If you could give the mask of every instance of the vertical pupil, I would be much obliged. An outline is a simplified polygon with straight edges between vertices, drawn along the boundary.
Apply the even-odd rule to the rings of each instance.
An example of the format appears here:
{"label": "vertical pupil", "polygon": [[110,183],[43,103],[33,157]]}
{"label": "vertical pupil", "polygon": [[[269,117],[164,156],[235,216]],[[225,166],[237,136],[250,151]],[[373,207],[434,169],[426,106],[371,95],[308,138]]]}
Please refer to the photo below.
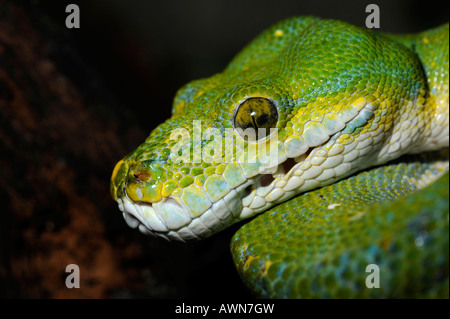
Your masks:
{"label": "vertical pupil", "polygon": [[[251,109],[250,114],[252,122],[253,127],[256,131],[258,127],[258,126],[255,119],[256,113],[255,111]],[[257,136],[257,131],[256,134]]]}

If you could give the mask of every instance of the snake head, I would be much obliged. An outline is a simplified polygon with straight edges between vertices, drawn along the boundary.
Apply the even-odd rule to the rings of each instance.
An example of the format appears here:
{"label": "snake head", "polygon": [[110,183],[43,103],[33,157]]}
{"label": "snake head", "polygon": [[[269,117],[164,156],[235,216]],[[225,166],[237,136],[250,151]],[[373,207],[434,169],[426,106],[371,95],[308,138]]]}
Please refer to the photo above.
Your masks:
{"label": "snake head", "polygon": [[193,81],[180,89],[174,100],[171,118],[154,129],[144,143],[117,164],[112,174],[111,192],[129,225],[145,233],[182,241],[207,237],[242,219],[250,217],[292,197],[296,194],[332,183],[368,166],[380,164],[403,154],[419,140],[426,88],[425,78],[419,61],[413,52],[384,36],[338,21],[301,17],[286,20],[265,31],[236,56],[224,71],[209,78]]}

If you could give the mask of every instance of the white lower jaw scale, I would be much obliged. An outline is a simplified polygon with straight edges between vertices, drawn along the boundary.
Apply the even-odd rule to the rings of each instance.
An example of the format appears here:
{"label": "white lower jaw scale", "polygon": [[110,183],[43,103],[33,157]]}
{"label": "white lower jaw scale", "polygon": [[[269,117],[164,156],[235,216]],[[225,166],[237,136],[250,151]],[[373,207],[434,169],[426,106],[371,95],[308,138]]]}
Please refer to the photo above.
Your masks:
{"label": "white lower jaw scale", "polygon": [[187,240],[193,240],[208,237],[214,233],[213,229],[217,231],[225,227],[223,223],[216,217],[212,211],[207,211],[197,218],[193,219],[190,216],[187,209],[175,200],[170,198],[155,204],[139,203],[133,203],[127,198],[123,198],[118,201],[119,207],[128,226],[132,228],[138,228],[143,234],[161,237],[167,240],[171,240],[184,242]]}
{"label": "white lower jaw scale", "polygon": [[153,205],[154,211],[162,220],[165,226],[171,230],[178,229],[189,224],[192,220],[187,209],[188,208],[183,207],[179,202],[172,198],[168,198]]}
{"label": "white lower jaw scale", "polygon": [[132,228],[137,228],[143,233],[147,235],[152,234],[158,235],[158,233],[163,232],[168,232],[169,230],[162,220],[158,217],[153,207],[149,204],[145,204],[133,203],[127,198],[123,198],[119,200],[119,208],[122,212],[125,220],[128,225]]}

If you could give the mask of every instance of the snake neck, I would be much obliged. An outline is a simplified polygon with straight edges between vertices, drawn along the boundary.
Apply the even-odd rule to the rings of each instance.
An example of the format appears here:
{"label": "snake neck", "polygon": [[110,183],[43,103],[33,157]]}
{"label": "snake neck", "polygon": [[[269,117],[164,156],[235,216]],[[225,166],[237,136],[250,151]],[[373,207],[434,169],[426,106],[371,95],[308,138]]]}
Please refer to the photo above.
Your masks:
{"label": "snake neck", "polygon": [[426,92],[422,107],[422,115],[425,123],[424,132],[417,144],[413,145],[409,153],[417,153],[428,151],[441,149],[449,146],[449,23],[417,34],[405,35],[388,35],[388,36],[401,43],[417,54],[421,62],[426,79]]}

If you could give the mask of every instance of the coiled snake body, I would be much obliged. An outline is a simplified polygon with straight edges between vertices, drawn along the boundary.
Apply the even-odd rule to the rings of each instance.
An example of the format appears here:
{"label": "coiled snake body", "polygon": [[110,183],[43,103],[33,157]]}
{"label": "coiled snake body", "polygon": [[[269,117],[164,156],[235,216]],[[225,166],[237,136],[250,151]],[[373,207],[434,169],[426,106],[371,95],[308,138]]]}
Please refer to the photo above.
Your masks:
{"label": "coiled snake body", "polygon": [[[263,32],[236,56],[224,71],[209,78],[194,81],[181,88],[174,99],[172,117],[154,129],[145,142],[116,165],[111,179],[111,192],[128,224],[146,233],[181,241],[205,238],[238,221],[264,212],[239,229],[232,239],[231,248],[234,261],[242,278],[249,288],[262,297],[310,298],[315,297],[448,297],[448,154],[449,138],[448,67],[449,43],[448,24],[416,35],[397,36],[377,33],[339,21],[307,17],[295,17],[281,22]],[[372,268],[377,270],[376,289],[367,281]]]}

